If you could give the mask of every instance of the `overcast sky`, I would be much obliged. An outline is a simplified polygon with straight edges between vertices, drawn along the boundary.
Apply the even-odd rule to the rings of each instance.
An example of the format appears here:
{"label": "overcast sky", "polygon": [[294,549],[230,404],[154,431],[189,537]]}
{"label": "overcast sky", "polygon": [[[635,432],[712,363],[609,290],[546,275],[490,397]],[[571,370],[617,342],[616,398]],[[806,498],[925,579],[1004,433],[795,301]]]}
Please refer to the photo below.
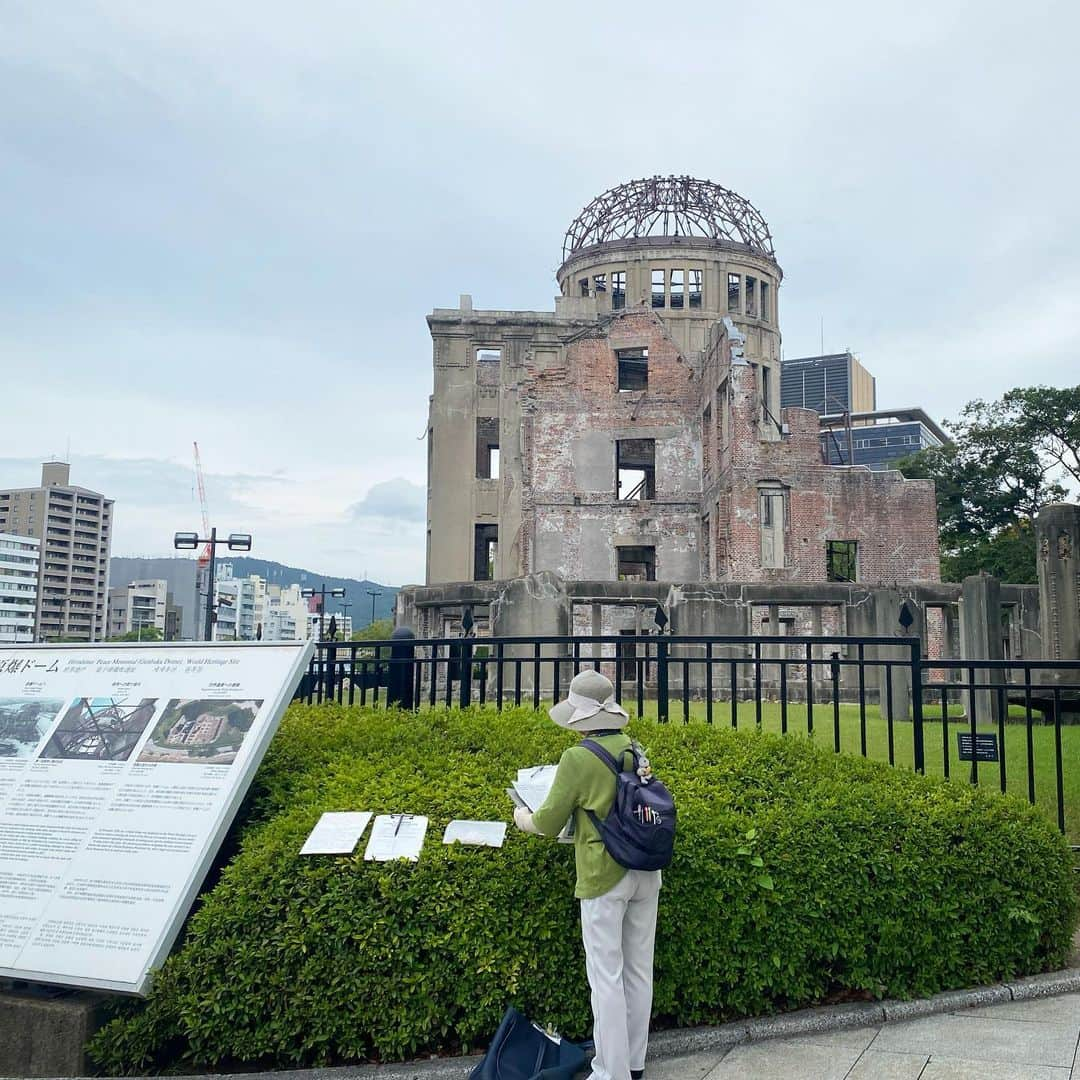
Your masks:
{"label": "overcast sky", "polygon": [[974,396],[994,397],[1016,384],[1080,382],[1080,213],[1077,208],[1080,5],[1073,0],[859,3],[445,3],[0,0],[0,367],[3,373],[0,486],[35,486],[43,458],[70,455],[73,481],[117,499],[114,554],[169,554],[173,531],[198,528],[191,441],[202,449],[212,522],[223,530],[255,533],[254,555],[320,571],[400,583],[423,580],[425,423],[432,351],[424,315],[469,291],[478,307],[551,309],[565,226],[595,194],[628,179],[669,172],[713,179],[749,198],[769,221],[784,276],[779,308],[787,358],[819,352],[852,348],[877,378],[879,405],[919,405],[947,420]]}

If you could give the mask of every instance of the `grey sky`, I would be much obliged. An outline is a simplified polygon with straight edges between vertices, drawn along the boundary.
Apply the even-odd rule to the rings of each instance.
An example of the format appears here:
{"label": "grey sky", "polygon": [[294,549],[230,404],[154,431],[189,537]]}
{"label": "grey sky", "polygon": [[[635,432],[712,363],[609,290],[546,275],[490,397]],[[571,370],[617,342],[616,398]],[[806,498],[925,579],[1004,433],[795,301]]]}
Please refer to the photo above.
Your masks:
{"label": "grey sky", "polygon": [[946,420],[973,396],[995,396],[1014,384],[1080,382],[1080,217],[1075,192],[1080,156],[1076,131],[1078,4],[1067,2],[689,4],[423,4],[0,0],[0,352],[6,408],[0,450],[0,486],[36,484],[39,461],[70,446],[74,480],[118,499],[115,554],[167,553],[173,530],[197,527],[190,442],[201,443],[213,522],[226,531],[252,530],[260,557],[399,584],[423,576],[423,432],[431,376],[425,313],[471,291],[478,307],[551,308],[564,227],[593,195],[632,177],[675,172],[711,178],[747,196],[769,220],[785,279],[779,302],[786,357],[817,353],[822,320],[826,351],[852,347],[877,377],[881,405],[919,404]]}

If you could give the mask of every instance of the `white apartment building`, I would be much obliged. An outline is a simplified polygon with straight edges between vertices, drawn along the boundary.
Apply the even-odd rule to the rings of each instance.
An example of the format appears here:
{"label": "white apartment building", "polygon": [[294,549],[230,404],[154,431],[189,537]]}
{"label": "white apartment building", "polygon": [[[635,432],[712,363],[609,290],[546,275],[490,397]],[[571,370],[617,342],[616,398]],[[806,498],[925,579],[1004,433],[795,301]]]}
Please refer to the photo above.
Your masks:
{"label": "white apartment building", "polygon": [[318,639],[321,631],[323,638],[328,638],[331,618],[336,619],[337,641],[350,640],[353,630],[352,617],[331,609],[322,616],[322,623],[320,629],[320,615],[316,613],[307,613],[307,637]]}
{"label": "white apartment building", "polygon": [[166,617],[168,605],[168,583],[162,578],[135,582],[109,590],[108,611],[108,637],[117,637],[151,627],[161,632],[162,638],[166,638]]}
{"label": "white apartment building", "polygon": [[40,547],[39,539],[0,532],[0,644],[32,643],[35,639],[35,615],[37,603]]}
{"label": "white apartment building", "polygon": [[252,641],[266,639],[266,626],[268,605],[266,580],[258,575],[250,575],[244,578],[233,577],[233,564],[226,562],[217,565],[215,590],[216,620],[214,627],[214,640],[229,641]]}

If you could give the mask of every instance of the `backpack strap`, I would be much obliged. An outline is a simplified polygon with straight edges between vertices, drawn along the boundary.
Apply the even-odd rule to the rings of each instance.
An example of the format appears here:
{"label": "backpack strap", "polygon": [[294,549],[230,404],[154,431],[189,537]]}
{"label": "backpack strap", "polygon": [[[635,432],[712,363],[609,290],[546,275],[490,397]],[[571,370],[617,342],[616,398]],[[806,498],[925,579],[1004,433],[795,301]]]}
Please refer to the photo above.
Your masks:
{"label": "backpack strap", "polygon": [[[593,740],[585,739],[579,745],[587,749],[600,759],[617,777],[622,770],[620,763],[612,754]],[[633,755],[635,766],[637,762],[637,752],[632,742],[630,747],[622,752],[621,756],[628,752]]]}

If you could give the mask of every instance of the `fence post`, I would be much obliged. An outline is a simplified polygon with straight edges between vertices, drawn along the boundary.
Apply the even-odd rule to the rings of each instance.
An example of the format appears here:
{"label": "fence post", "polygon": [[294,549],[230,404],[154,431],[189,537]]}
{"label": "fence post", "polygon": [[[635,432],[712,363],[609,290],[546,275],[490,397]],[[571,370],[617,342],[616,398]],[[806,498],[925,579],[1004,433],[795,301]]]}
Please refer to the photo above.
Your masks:
{"label": "fence post", "polygon": [[667,640],[661,635],[657,643],[657,696],[658,722],[665,723],[669,721],[669,673],[668,669],[669,657],[669,646]]}
{"label": "fence post", "polygon": [[419,704],[414,671],[415,667],[415,634],[409,627],[398,627],[392,633],[390,655],[387,677],[387,707],[396,706],[414,710]]}
{"label": "fence post", "polygon": [[324,701],[333,702],[335,695],[336,663],[336,646],[328,643],[325,645],[324,677]]}
{"label": "fence post", "polygon": [[461,640],[460,663],[460,673],[461,677],[460,688],[460,707],[465,708],[471,706],[472,688],[472,679],[473,639],[466,637]]}
{"label": "fence post", "polygon": [[914,770],[920,774],[925,774],[922,683],[923,667],[921,652],[921,639],[915,638],[910,641],[911,659],[910,671],[911,685],[911,697],[913,736]]}

